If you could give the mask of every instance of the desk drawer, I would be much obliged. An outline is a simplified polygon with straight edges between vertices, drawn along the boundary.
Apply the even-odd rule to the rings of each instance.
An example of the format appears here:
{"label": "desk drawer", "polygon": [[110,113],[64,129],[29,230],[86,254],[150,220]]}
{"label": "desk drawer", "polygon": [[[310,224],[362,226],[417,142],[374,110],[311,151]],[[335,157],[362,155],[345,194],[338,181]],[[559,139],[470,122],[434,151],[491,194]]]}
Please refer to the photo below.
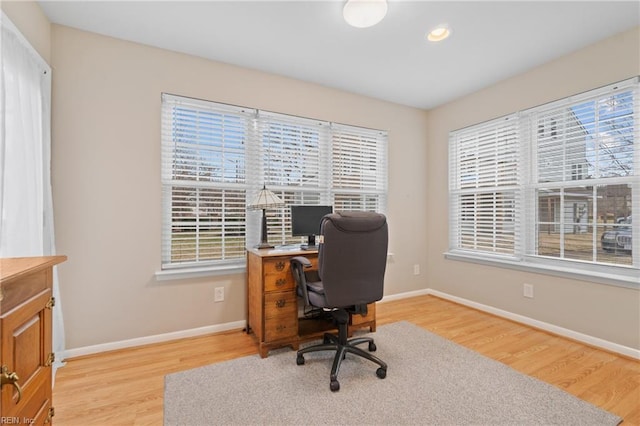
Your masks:
{"label": "desk drawer", "polygon": [[[265,260],[263,265],[264,277],[264,292],[281,291],[287,291],[295,288],[295,281],[291,271],[289,258],[277,258]],[[312,265],[311,269],[317,269],[317,257],[310,258]]]}
{"label": "desk drawer", "polygon": [[264,289],[265,293],[273,292],[288,291],[292,291],[295,287],[295,282],[288,267],[287,270],[287,275],[281,274],[265,275],[264,282]]}
{"label": "desk drawer", "polygon": [[291,274],[289,259],[279,258],[265,260],[263,265],[264,277],[264,291],[266,292],[290,290],[294,288],[295,284],[292,273]]}
{"label": "desk drawer", "polygon": [[293,292],[273,292],[271,293],[265,294],[265,298],[264,315],[266,319],[273,318],[289,317],[293,318],[297,318],[297,298]]}
{"label": "desk drawer", "polygon": [[350,325],[357,325],[367,323],[375,320],[376,316],[375,315],[375,303],[367,304],[367,315],[363,316],[364,315],[357,314],[351,315]]}
{"label": "desk drawer", "polygon": [[265,342],[269,342],[281,339],[297,336],[298,330],[297,318],[293,315],[288,317],[283,317],[269,318],[265,319]]}

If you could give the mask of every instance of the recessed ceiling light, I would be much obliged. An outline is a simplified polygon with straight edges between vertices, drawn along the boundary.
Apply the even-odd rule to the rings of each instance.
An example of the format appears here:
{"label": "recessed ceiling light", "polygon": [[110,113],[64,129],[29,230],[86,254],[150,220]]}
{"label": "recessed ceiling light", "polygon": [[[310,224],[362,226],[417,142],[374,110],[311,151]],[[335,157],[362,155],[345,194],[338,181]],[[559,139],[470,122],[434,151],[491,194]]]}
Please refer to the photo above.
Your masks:
{"label": "recessed ceiling light", "polygon": [[450,36],[451,32],[447,25],[441,24],[428,33],[426,38],[430,41],[435,42],[442,41]]}
{"label": "recessed ceiling light", "polygon": [[378,23],[383,19],[387,12],[387,4],[386,0],[348,0],[343,9],[343,16],[346,22],[357,28],[364,28],[372,26]]}

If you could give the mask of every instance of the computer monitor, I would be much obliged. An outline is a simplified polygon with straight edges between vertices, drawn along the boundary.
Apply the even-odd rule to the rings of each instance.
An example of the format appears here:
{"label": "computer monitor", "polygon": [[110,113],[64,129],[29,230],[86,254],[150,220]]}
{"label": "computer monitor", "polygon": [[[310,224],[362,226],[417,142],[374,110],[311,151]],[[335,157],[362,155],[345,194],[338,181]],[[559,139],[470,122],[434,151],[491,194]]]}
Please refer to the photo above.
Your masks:
{"label": "computer monitor", "polygon": [[333,212],[332,206],[308,205],[300,205],[296,206],[291,206],[291,214],[292,236],[308,236],[308,243],[305,245],[301,245],[302,250],[309,250],[316,249],[315,236],[319,234],[321,220],[325,215]]}

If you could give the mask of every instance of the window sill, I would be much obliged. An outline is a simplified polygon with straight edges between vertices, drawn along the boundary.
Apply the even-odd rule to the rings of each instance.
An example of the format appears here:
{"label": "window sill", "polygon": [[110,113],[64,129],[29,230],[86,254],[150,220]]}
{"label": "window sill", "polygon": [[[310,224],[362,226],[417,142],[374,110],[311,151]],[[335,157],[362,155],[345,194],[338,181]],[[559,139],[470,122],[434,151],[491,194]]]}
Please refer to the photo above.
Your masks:
{"label": "window sill", "polygon": [[244,273],[246,272],[246,265],[242,264],[235,264],[237,265],[214,266],[168,269],[157,271],[155,273],[155,277],[157,281],[161,281],[185,279],[212,276],[216,276],[233,274]]}
{"label": "window sill", "polygon": [[[566,278],[576,279],[621,287],[636,289],[640,289],[640,278],[636,269],[626,268],[619,272],[614,269],[624,269],[622,268],[602,268],[598,271],[591,269],[583,269],[569,265],[555,265],[544,261],[526,260],[519,261],[508,258],[501,258],[483,257],[473,254],[462,252],[451,251],[443,253],[446,259],[469,262],[479,264],[518,270],[527,272],[544,274]],[[609,269],[604,271],[601,269]]]}

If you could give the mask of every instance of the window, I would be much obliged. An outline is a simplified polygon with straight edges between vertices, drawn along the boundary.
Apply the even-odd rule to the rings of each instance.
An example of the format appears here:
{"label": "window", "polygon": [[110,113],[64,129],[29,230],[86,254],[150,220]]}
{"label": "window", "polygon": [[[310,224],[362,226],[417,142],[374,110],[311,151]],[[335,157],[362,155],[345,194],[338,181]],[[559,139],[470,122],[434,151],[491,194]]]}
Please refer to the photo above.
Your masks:
{"label": "window", "polygon": [[386,205],[387,182],[386,143],[386,136],[384,132],[333,124],[332,126],[331,161],[332,170],[331,175],[331,193],[333,198],[332,203],[336,210],[366,210],[383,212]]}
{"label": "window", "polygon": [[[220,268],[231,265],[245,265],[245,250],[259,241],[261,211],[247,211],[247,205],[264,185],[279,196],[287,206],[304,204],[333,205],[336,210],[373,210],[382,212],[386,210],[387,177],[386,173],[387,137],[385,132],[198,100],[162,94],[162,170],[163,204],[162,269],[197,267]],[[291,237],[290,208],[266,210],[270,244],[292,244],[302,242],[301,237]]]}
{"label": "window", "polygon": [[[269,189],[279,196],[286,206],[309,204],[331,204],[331,199],[326,183],[330,173],[327,152],[329,141],[330,124],[315,120],[259,111],[258,116],[259,147],[261,154],[255,157],[258,166],[252,168],[253,175],[250,179],[256,192],[265,183]],[[290,209],[286,208],[266,210],[270,244],[292,244],[300,241],[300,237],[291,237]],[[247,243],[249,247],[256,243],[255,239],[249,238]],[[262,212],[249,212],[249,214],[259,218]]]}
{"label": "window", "polygon": [[640,264],[640,227],[638,223],[640,202],[640,105],[638,79],[633,79],[450,133],[450,255],[503,262],[565,272],[570,271],[625,282],[638,283]]}
{"label": "window", "polygon": [[163,128],[162,135],[163,239],[162,262],[164,266],[231,262],[244,255],[246,190],[245,177],[245,149],[250,129],[250,114],[241,109],[193,100],[185,100],[164,94],[162,113]]}
{"label": "window", "polygon": [[517,135],[518,125],[516,117],[512,116],[458,132],[452,138],[450,155],[454,163],[451,168],[451,207],[456,220],[452,222],[450,230],[452,242],[456,248],[474,251],[514,256],[519,252],[520,236],[517,232],[516,224],[519,220],[518,214],[522,206],[519,188],[521,179],[518,166],[519,148]]}

